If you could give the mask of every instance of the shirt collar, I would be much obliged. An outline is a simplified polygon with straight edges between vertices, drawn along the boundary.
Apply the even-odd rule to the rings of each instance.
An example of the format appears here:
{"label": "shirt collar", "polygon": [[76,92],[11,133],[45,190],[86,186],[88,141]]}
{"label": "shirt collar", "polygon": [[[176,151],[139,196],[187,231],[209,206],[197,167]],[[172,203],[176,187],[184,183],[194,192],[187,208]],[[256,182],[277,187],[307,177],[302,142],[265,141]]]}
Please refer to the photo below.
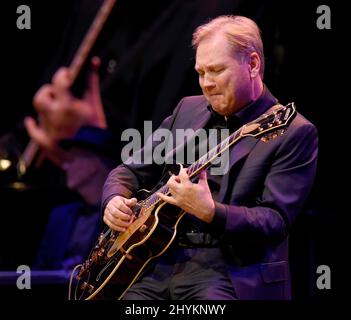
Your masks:
{"label": "shirt collar", "polygon": [[276,104],[277,104],[278,100],[274,97],[265,85],[263,91],[258,99],[249,103],[245,106],[239,111],[230,117],[226,119],[220,115],[213,109],[211,105],[206,106],[210,112],[211,112],[212,116],[221,121],[227,122],[229,127],[233,123],[238,123],[238,119],[242,125],[243,124],[247,123],[257,118],[271,107]]}

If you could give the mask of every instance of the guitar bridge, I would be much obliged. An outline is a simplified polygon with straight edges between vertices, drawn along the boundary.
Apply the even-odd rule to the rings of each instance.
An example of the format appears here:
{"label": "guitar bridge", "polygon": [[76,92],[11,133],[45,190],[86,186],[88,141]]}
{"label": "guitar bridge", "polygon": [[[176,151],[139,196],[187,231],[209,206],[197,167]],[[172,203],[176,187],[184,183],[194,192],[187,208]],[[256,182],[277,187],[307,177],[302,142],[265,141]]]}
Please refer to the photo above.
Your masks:
{"label": "guitar bridge", "polygon": [[86,282],[85,282],[81,285],[81,289],[82,291],[86,290],[91,294],[93,292],[94,288],[95,287]]}

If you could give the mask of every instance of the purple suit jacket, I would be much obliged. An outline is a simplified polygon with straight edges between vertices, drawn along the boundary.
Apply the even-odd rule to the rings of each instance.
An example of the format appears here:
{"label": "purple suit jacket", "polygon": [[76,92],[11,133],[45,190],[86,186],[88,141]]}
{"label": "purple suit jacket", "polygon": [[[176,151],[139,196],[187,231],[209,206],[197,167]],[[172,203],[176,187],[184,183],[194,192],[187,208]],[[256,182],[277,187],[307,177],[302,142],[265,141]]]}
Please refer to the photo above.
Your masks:
{"label": "purple suit jacket", "polygon": [[[229,157],[230,171],[221,178],[220,189],[216,197],[215,216],[209,229],[221,236],[229,273],[239,299],[290,299],[291,295],[288,252],[288,236],[294,220],[301,209],[310,190],[315,176],[318,145],[318,138],[315,126],[298,113],[284,134],[267,143],[251,137],[244,138],[231,148]],[[130,197],[140,188],[151,189],[161,177],[163,166],[153,164],[145,165],[131,162],[127,165],[123,164],[112,170],[104,186],[102,202],[104,208],[110,199],[116,195]],[[211,116],[207,102],[203,96],[194,96],[182,99],[171,116],[165,119],[160,127],[170,129],[174,138],[176,129],[191,128],[195,130],[204,126]],[[270,107],[266,105],[249,111],[251,120],[256,118]],[[153,148],[158,144],[150,138],[145,146]]]}

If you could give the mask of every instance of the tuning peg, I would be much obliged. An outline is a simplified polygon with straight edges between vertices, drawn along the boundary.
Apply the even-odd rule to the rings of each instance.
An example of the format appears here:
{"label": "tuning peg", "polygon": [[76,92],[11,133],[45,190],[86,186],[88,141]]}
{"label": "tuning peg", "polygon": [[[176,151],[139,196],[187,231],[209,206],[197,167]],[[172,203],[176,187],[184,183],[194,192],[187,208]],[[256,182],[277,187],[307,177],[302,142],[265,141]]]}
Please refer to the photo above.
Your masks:
{"label": "tuning peg", "polygon": [[263,136],[261,139],[263,142],[267,142],[274,139],[278,136],[278,134],[275,130],[274,132],[269,133]]}

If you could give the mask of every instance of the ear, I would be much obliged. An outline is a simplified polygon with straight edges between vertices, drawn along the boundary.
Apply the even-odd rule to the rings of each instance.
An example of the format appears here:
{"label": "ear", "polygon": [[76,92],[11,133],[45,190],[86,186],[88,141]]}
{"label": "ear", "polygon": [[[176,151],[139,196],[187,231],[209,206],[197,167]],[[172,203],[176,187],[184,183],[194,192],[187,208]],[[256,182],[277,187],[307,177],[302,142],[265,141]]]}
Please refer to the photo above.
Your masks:
{"label": "ear", "polygon": [[253,52],[250,54],[249,65],[250,76],[252,79],[256,77],[260,74],[261,62],[260,58],[257,52]]}

